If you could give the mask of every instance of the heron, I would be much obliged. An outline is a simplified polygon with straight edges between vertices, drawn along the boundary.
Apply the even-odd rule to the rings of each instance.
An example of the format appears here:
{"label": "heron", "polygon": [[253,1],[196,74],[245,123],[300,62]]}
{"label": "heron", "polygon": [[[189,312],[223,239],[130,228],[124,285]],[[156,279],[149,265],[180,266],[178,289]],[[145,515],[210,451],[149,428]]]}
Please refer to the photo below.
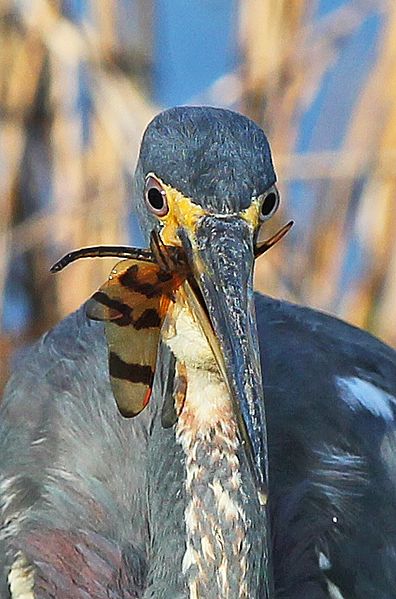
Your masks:
{"label": "heron", "polygon": [[[253,292],[252,272],[260,234],[280,203],[269,143],[261,128],[242,114],[213,107],[176,107],[158,114],[144,132],[133,184],[133,199],[148,243],[154,232],[165,248],[178,248],[185,257],[196,303],[180,288],[168,306],[160,336],[151,400],[135,418],[123,418],[116,406],[109,375],[108,352],[103,323],[88,318],[86,304],[43,336],[16,364],[0,406],[0,597],[17,599],[50,598],[255,599],[390,599],[396,597],[396,463],[395,442],[396,352],[378,339],[332,316]],[[148,320],[137,335],[135,354],[151,330]],[[136,369],[135,375],[121,384],[144,384]]]}

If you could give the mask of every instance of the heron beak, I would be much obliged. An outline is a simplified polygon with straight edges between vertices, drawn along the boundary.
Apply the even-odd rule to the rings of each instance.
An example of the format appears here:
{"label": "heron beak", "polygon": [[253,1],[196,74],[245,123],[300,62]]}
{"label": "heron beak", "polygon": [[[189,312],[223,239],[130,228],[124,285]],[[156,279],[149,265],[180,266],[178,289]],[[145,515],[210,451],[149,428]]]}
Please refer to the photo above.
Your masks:
{"label": "heron beak", "polygon": [[194,242],[192,243],[186,230],[180,228],[178,232],[188,258],[193,275],[192,285],[199,288],[194,300],[202,305],[194,307],[204,312],[203,328],[216,358],[219,369],[229,389],[241,441],[258,490],[259,501],[264,505],[267,501],[267,450],[265,413],[253,290],[253,275],[254,253],[251,227],[242,219],[234,216],[222,217],[208,215],[200,219],[194,231]]}

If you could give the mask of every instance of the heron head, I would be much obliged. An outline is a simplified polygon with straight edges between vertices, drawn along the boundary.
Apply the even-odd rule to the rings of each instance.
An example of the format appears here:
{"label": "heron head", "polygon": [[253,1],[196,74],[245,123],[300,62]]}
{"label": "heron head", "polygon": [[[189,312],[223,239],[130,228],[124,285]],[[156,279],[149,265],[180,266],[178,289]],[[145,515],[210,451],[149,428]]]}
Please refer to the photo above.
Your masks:
{"label": "heron head", "polygon": [[253,269],[257,236],[262,225],[277,210],[279,199],[269,145],[264,133],[255,123],[241,115],[227,110],[201,107],[180,107],[163,112],[150,123],[143,138],[135,179],[135,199],[146,234],[157,228],[165,245],[181,246],[185,251],[192,273],[192,280],[213,332],[213,345],[232,400],[241,438],[255,479],[265,498],[267,473],[266,432],[262,381],[253,294]]}

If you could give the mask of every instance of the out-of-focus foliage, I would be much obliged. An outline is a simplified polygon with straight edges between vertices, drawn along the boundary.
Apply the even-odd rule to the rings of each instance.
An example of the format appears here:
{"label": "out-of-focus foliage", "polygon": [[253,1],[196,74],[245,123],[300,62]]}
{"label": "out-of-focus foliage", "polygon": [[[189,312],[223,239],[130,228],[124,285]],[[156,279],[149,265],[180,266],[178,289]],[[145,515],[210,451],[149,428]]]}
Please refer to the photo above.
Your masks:
{"label": "out-of-focus foliage", "polygon": [[[127,216],[130,209],[127,187],[132,174],[142,130],[156,111],[144,96],[144,78],[149,62],[141,39],[136,32],[135,43],[121,43],[125,36],[125,22],[117,23],[116,14],[121,17],[120,6],[109,0],[91,2],[89,20],[82,15],[70,15],[59,3],[34,0],[30,2],[9,2],[0,4],[0,91],[1,123],[0,138],[1,256],[0,265],[2,286],[0,296],[2,319],[5,330],[2,336],[3,355],[9,354],[15,344],[31,340],[79,305],[106,277],[111,265],[108,261],[84,261],[67,270],[59,278],[49,274],[49,265],[66,250],[85,245],[127,241]],[[131,31],[137,29],[135,20],[131,18]],[[142,7],[136,6],[136,14],[143,15]],[[149,39],[145,43],[149,52]]]}
{"label": "out-of-focus foliage", "polygon": [[378,1],[328,2],[272,1],[256,0],[243,5],[244,83],[243,110],[262,122],[271,140],[284,199],[284,215],[295,218],[296,226],[288,241],[260,263],[257,281],[262,290],[329,311],[380,336],[389,343],[396,345],[396,195],[394,161],[396,147],[396,3]]}
{"label": "out-of-focus foliage", "polygon": [[[252,0],[240,3],[232,36],[240,50],[239,62],[217,80],[192,100],[237,108],[262,124],[270,137],[284,202],[281,215],[268,231],[291,216],[297,221],[293,234],[258,263],[257,286],[263,291],[327,310],[376,333],[396,345],[396,209],[393,159],[396,152],[396,3],[365,0]],[[159,28],[154,16],[161,2],[145,0],[0,0],[0,309],[2,320],[0,343],[5,380],[9,357],[19,345],[31,340],[75,308],[103,281],[112,264],[107,261],[81,261],[55,277],[48,274],[50,264],[68,249],[91,244],[128,242],[129,185],[142,129],[157,109],[150,100],[157,71],[158,44],[173,32],[165,18]],[[186,26],[193,28],[186,9]]]}

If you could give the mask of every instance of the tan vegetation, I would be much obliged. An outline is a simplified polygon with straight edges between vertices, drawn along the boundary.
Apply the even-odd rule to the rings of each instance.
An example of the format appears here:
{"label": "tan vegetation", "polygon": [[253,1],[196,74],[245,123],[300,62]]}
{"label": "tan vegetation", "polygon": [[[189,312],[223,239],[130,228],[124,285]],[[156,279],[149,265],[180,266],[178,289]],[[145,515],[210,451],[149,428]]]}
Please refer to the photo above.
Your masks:
{"label": "tan vegetation", "polygon": [[[231,94],[239,108],[263,124],[272,142],[283,199],[283,209],[274,227],[291,215],[298,220],[309,216],[293,213],[293,197],[287,193],[290,182],[302,181],[316,194],[312,225],[303,236],[296,234],[263,257],[257,269],[257,286],[264,291],[331,311],[396,345],[396,206],[394,158],[396,154],[396,4],[360,1],[334,11],[317,23],[312,18],[314,2],[306,0],[253,0],[241,3],[239,32],[243,66],[236,72],[228,74],[208,95],[220,104],[227,103]],[[67,250],[90,244],[127,242],[126,216],[130,208],[128,183],[134,167],[141,131],[157,109],[150,101],[147,86],[151,71],[150,2],[138,2],[136,35],[126,49],[120,38],[113,0],[96,0],[90,22],[76,25],[61,15],[57,1],[33,0],[27,4],[0,0],[0,151],[3,163],[0,167],[0,313],[4,305],[4,288],[18,257],[23,255],[29,271],[24,285],[33,306],[34,321],[17,334],[3,332],[0,336],[4,382],[9,357],[17,346],[36,337],[76,307],[104,280],[111,262],[81,261],[57,277],[48,274],[50,264]],[[377,59],[367,77],[349,120],[342,148],[333,152],[324,151],[296,154],[294,150],[299,121],[321,87],[325,73],[336,61],[340,40],[354,34],[374,4],[376,10],[382,10],[384,22]],[[344,283],[342,274],[351,236],[356,237],[368,256],[363,273]],[[89,90],[89,113],[85,123],[76,109],[81,73],[87,78]]]}

